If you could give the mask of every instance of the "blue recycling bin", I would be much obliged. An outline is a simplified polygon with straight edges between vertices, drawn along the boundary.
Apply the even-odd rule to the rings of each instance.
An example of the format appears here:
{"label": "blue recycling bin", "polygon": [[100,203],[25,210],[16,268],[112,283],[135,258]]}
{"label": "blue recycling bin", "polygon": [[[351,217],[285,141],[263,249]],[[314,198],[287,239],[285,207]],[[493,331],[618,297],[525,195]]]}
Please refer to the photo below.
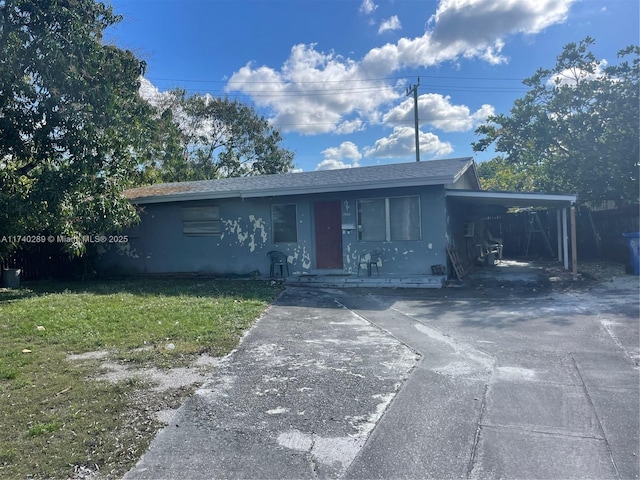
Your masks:
{"label": "blue recycling bin", "polygon": [[631,232],[629,233],[623,233],[623,235],[627,240],[629,250],[630,254],[631,265],[633,274],[638,275],[640,274],[640,232]]}

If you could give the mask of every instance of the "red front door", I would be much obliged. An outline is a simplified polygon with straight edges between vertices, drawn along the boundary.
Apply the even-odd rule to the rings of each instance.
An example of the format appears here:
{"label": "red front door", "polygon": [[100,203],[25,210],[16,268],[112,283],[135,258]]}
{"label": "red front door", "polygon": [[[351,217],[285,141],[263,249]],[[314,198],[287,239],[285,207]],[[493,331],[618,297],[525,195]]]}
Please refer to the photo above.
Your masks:
{"label": "red front door", "polygon": [[327,202],[318,202],[314,204],[315,229],[316,264],[318,269],[343,269],[342,241],[342,222],[341,205],[339,201],[329,201]]}

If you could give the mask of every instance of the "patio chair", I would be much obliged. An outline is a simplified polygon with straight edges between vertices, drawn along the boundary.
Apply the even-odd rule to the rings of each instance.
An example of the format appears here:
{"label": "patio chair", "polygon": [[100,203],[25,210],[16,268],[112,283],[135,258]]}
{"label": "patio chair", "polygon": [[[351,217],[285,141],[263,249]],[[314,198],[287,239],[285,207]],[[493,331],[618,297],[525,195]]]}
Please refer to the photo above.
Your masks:
{"label": "patio chair", "polygon": [[491,244],[484,240],[481,246],[481,252],[479,260],[484,263],[488,265],[495,265],[495,261],[500,259],[501,254],[501,250],[498,244]]}
{"label": "patio chair", "polygon": [[271,251],[267,254],[270,259],[270,277],[274,279],[275,275],[276,267],[279,267],[280,277],[284,277],[284,271],[286,271],[287,276],[289,276],[289,272],[287,256],[283,253],[279,251]]}
{"label": "patio chair", "polygon": [[370,277],[372,272],[372,267],[375,266],[377,275],[379,278],[379,269],[378,262],[382,257],[382,249],[376,249],[365,253],[360,256],[358,264],[358,270],[357,274],[360,276],[360,269],[366,269],[368,278]]}
{"label": "patio chair", "polygon": [[486,232],[489,245],[491,249],[496,250],[498,257],[498,261],[502,261],[503,243],[502,239],[500,238],[493,237],[490,231],[488,229]]}

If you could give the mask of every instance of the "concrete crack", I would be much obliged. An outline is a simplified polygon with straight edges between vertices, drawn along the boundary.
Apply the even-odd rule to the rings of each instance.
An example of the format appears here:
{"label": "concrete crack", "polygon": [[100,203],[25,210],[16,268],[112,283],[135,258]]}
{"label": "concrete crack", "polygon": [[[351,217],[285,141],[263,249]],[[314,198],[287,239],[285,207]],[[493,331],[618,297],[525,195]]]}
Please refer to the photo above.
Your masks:
{"label": "concrete crack", "polygon": [[318,478],[318,463],[315,456],[313,452],[316,444],[316,434],[312,432],[311,437],[311,444],[306,454],[311,468],[311,472],[314,478]]}
{"label": "concrete crack", "polygon": [[478,447],[486,408],[486,403],[488,394],[489,384],[488,382],[485,386],[480,407],[480,410],[477,423],[477,426],[472,447],[471,454],[467,470],[467,478],[472,478],[473,471],[476,465]]}
{"label": "concrete crack", "polygon": [[590,407],[593,411],[598,427],[606,446],[612,464],[616,474],[616,478],[620,479],[621,477],[613,455],[613,451],[607,438],[599,416],[588,390],[588,389],[573,353],[570,353],[569,355],[580,380],[581,385]]}
{"label": "concrete crack", "polygon": [[586,439],[601,441],[606,440],[599,436],[556,431],[544,430],[516,425],[510,425],[490,424],[482,424],[481,427],[526,432],[555,437]]}
{"label": "concrete crack", "polygon": [[633,362],[636,367],[640,366],[640,356],[637,354],[631,353],[621,342],[615,333],[612,328],[613,323],[603,319],[601,314],[598,314],[599,319],[600,323],[605,330],[608,334],[613,340],[616,345],[623,353],[627,357]]}

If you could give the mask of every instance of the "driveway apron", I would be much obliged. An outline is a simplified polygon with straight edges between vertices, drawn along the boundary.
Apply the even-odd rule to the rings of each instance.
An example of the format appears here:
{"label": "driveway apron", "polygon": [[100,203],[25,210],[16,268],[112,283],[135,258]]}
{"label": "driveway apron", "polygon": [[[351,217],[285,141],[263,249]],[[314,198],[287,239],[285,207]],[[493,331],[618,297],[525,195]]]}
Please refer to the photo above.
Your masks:
{"label": "driveway apron", "polygon": [[372,293],[365,297],[342,294],[336,297],[341,303],[402,340],[423,355],[420,362],[344,477],[349,478],[600,478],[637,478],[640,422],[638,281],[627,278],[625,283],[611,284],[588,292],[527,294],[526,289],[496,292],[497,298],[465,292],[434,295],[384,295]]}

